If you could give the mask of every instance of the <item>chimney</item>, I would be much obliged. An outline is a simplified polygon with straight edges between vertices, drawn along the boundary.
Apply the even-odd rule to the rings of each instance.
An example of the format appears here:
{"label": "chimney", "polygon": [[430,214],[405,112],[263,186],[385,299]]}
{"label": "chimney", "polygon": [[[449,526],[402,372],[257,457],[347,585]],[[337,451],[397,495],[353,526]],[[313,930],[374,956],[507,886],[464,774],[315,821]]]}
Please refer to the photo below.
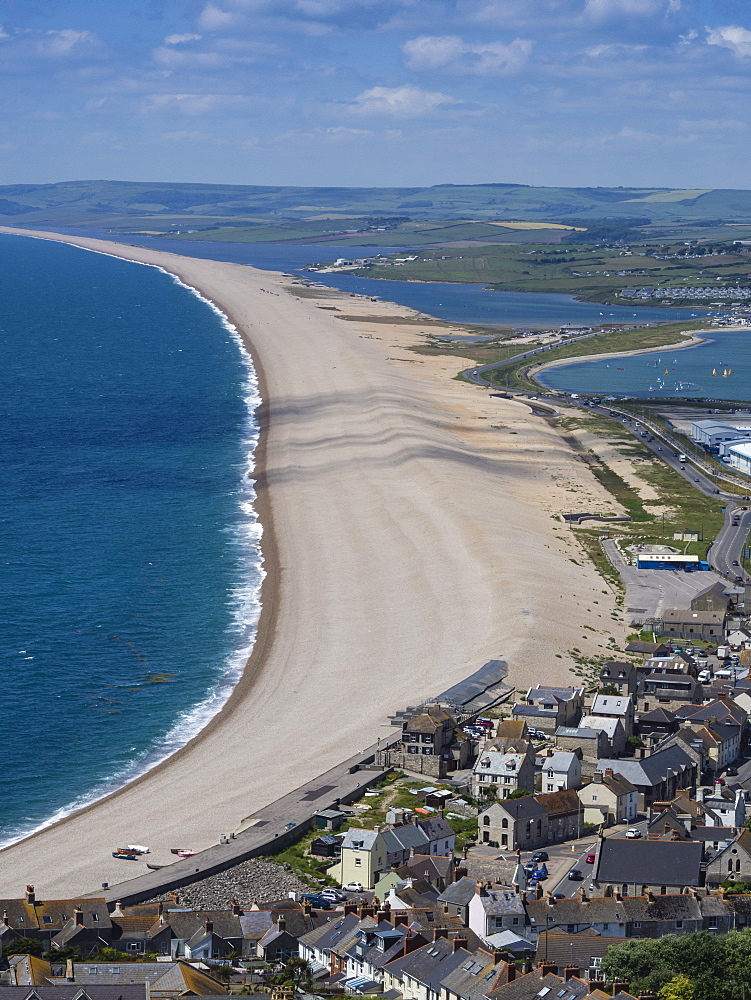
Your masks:
{"label": "chimney", "polygon": [[484,896],[487,895],[484,882],[482,880],[478,880],[475,889],[475,893],[480,896]]}
{"label": "chimney", "polygon": [[241,915],[242,911],[239,902],[236,898],[232,898],[231,905],[232,913],[235,917]]}
{"label": "chimney", "polygon": [[84,926],[84,916],[82,908],[77,904],[74,908],[74,920],[76,926]]}
{"label": "chimney", "polygon": [[583,904],[588,904],[589,900],[585,887],[580,887],[579,891],[580,901]]}
{"label": "chimney", "polygon": [[524,962],[524,974],[527,975],[533,971],[533,964],[531,958],[527,957]]}
{"label": "chimney", "polygon": [[[311,902],[307,900],[303,902],[303,913],[305,917],[312,917],[313,907]],[[356,912],[357,907],[353,905],[349,912]],[[345,916],[346,914],[346,906],[345,908]]]}
{"label": "chimney", "polygon": [[36,900],[35,897],[34,885],[26,885],[26,902],[30,905],[34,905]]}
{"label": "chimney", "polygon": [[286,921],[285,917],[280,913],[277,918],[277,929],[281,932],[286,931]]}
{"label": "chimney", "polygon": [[512,962],[507,962],[506,975],[507,983],[510,983],[514,981],[516,976],[516,965]]}
{"label": "chimney", "polygon": [[358,908],[357,903],[345,903],[343,910],[344,912],[344,917],[352,913],[356,913]]}
{"label": "chimney", "polygon": [[603,783],[603,776],[601,772],[595,771],[593,775],[593,783]]}
{"label": "chimney", "polygon": [[548,974],[556,974],[557,970],[557,963],[550,961],[542,961],[538,963],[538,968],[541,978]]}
{"label": "chimney", "polygon": [[408,924],[408,914],[405,912],[394,912],[393,915],[393,921],[395,927]]}
{"label": "chimney", "polygon": [[433,931],[433,942],[439,941],[439,938],[448,938],[449,932],[447,928],[435,928]]}
{"label": "chimney", "polygon": [[205,933],[209,934],[213,933],[213,922],[207,917],[204,923]]}
{"label": "chimney", "polygon": [[468,873],[468,869],[463,866],[457,866],[454,872],[454,881],[459,881],[462,877],[467,877]]}
{"label": "chimney", "polygon": [[468,939],[465,937],[455,937],[452,943],[452,951],[455,952],[462,948],[466,949],[468,944]]}
{"label": "chimney", "polygon": [[617,888],[613,890],[613,894],[616,901],[621,901],[623,897],[620,889]]}
{"label": "chimney", "polygon": [[654,902],[654,896],[653,892],[650,887],[646,889],[645,895],[647,899],[650,903]]}
{"label": "chimney", "polygon": [[65,975],[68,982],[75,982],[74,965],[73,960],[69,958],[66,961],[66,971]]}
{"label": "chimney", "polygon": [[627,993],[631,982],[617,979],[613,983],[612,988],[614,997],[619,992]]}
{"label": "chimney", "polygon": [[[164,910],[164,904],[162,901],[158,901],[157,914],[160,918],[163,914]],[[117,908],[121,907],[119,901],[117,904]]]}
{"label": "chimney", "polygon": [[606,986],[606,981],[601,979],[594,979],[590,978],[588,981],[590,991],[594,993],[597,989],[604,993]]}
{"label": "chimney", "polygon": [[384,921],[387,921],[389,915],[388,911],[383,909],[379,909],[376,913],[375,918],[378,924]]}
{"label": "chimney", "polygon": [[554,906],[556,902],[552,891],[547,891],[546,896],[546,901],[549,906]]}
{"label": "chimney", "polygon": [[112,912],[111,916],[117,917],[121,917],[124,915],[121,908],[122,904],[121,900],[117,900],[114,908]]}
{"label": "chimney", "polygon": [[574,977],[578,977],[580,973],[580,968],[576,965],[567,965],[564,969],[564,981],[567,981]]}
{"label": "chimney", "polygon": [[605,777],[612,778],[613,778],[614,774],[614,769],[612,768],[606,768],[604,773]]}

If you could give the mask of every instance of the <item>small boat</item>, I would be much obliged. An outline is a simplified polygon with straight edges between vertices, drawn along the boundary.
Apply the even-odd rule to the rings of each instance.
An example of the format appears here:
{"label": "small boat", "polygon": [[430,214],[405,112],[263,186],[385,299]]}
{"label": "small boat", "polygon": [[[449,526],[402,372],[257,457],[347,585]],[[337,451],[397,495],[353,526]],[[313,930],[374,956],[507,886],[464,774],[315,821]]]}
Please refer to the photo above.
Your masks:
{"label": "small boat", "polygon": [[136,853],[121,850],[117,850],[112,852],[113,858],[124,860],[129,860],[134,861],[139,859],[140,855]]}
{"label": "small boat", "polygon": [[151,853],[148,847],[141,845],[126,845],[125,847],[117,848],[118,852],[140,855]]}
{"label": "small boat", "polygon": [[171,853],[180,857],[183,858],[191,857],[198,853],[198,852],[188,849],[171,849]]}
{"label": "small boat", "polygon": [[166,865],[160,865],[146,862],[146,867],[153,871],[157,871],[163,869]]}
{"label": "small boat", "polygon": [[626,369],[622,367],[618,367],[617,370],[619,371],[623,371]]}
{"label": "small boat", "polygon": [[717,371],[714,367],[711,373],[712,376],[717,376]]}

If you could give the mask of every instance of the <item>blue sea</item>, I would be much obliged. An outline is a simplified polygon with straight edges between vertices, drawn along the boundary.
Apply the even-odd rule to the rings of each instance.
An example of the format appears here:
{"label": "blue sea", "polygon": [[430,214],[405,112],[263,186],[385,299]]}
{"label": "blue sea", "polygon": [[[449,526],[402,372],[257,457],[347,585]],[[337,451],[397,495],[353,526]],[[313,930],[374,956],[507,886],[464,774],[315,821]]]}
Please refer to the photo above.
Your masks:
{"label": "blue sea", "polygon": [[734,401],[751,401],[751,330],[733,331],[719,329],[709,334],[701,334],[707,342],[677,351],[658,350],[647,354],[615,359],[573,363],[546,370],[536,377],[546,387],[569,392],[624,395],[638,398],[704,398]]}
{"label": "blue sea", "polygon": [[183,745],[222,706],[247,660],[257,623],[262,569],[250,471],[257,430],[254,414],[258,399],[255,375],[234,331],[211,305],[161,270],[57,243],[0,234],[0,336],[3,351],[0,437],[3,477],[0,631],[2,722],[0,730],[0,843],[5,843],[116,787]]}

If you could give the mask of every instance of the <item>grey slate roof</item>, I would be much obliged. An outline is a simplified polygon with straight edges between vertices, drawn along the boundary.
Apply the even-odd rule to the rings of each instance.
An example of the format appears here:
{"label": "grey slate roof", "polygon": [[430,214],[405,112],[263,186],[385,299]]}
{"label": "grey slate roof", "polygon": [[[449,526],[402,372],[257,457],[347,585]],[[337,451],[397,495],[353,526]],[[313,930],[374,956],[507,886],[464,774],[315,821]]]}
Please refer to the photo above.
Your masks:
{"label": "grey slate roof", "polygon": [[[652,786],[660,783],[666,777],[667,769],[680,770],[693,766],[693,762],[687,753],[681,748],[677,746],[671,746],[641,760],[620,759],[617,763],[618,772],[636,787]],[[603,772],[608,767],[612,767],[612,761],[603,760],[598,763],[597,770]]]}
{"label": "grey slate roof", "polygon": [[595,880],[601,883],[638,883],[679,887],[699,885],[703,846],[701,842],[653,841],[620,839],[611,837],[601,841],[595,875]]}
{"label": "grey slate roof", "polygon": [[544,976],[537,969],[527,975],[517,978],[511,983],[490,991],[486,996],[491,1000],[535,1000],[539,997],[545,997],[549,1000],[577,1000],[582,997],[586,997],[590,990],[589,985],[582,980],[575,977],[565,982],[561,977],[550,973]]}
{"label": "grey slate roof", "polygon": [[378,835],[374,830],[358,828],[350,828],[346,833],[342,843],[342,848],[353,848],[357,847],[362,850],[367,851],[372,849]]}
{"label": "grey slate roof", "polygon": [[387,968],[390,974],[400,979],[405,973],[437,994],[440,992],[441,981],[451,972],[466,964],[471,959],[478,961],[472,954],[461,948],[454,951],[452,942],[444,937],[439,939],[388,963]]}
{"label": "grey slate roof", "polygon": [[443,903],[448,903],[460,906],[464,906],[468,905],[472,897],[476,894],[477,880],[465,876],[448,886],[438,898],[438,902]]}
{"label": "grey slate roof", "polygon": [[12,986],[2,988],[2,994],[3,1000],[73,1000],[77,998],[93,1000],[146,1000],[146,983],[121,985],[90,985],[83,987],[77,983],[63,986]]}
{"label": "grey slate roof", "polygon": [[480,897],[485,913],[492,916],[516,915],[523,916],[525,912],[523,903],[519,895],[512,890],[501,889],[488,891]]}

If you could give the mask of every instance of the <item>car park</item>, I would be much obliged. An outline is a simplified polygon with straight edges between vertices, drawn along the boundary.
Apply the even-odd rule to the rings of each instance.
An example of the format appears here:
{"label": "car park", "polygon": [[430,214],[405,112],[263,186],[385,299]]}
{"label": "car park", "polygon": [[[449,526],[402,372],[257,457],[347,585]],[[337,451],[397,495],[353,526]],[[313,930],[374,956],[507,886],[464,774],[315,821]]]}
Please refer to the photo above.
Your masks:
{"label": "car park", "polygon": [[365,891],[364,887],[361,883],[357,882],[349,882],[349,883],[342,885],[342,890],[346,892],[355,893],[361,893]]}

